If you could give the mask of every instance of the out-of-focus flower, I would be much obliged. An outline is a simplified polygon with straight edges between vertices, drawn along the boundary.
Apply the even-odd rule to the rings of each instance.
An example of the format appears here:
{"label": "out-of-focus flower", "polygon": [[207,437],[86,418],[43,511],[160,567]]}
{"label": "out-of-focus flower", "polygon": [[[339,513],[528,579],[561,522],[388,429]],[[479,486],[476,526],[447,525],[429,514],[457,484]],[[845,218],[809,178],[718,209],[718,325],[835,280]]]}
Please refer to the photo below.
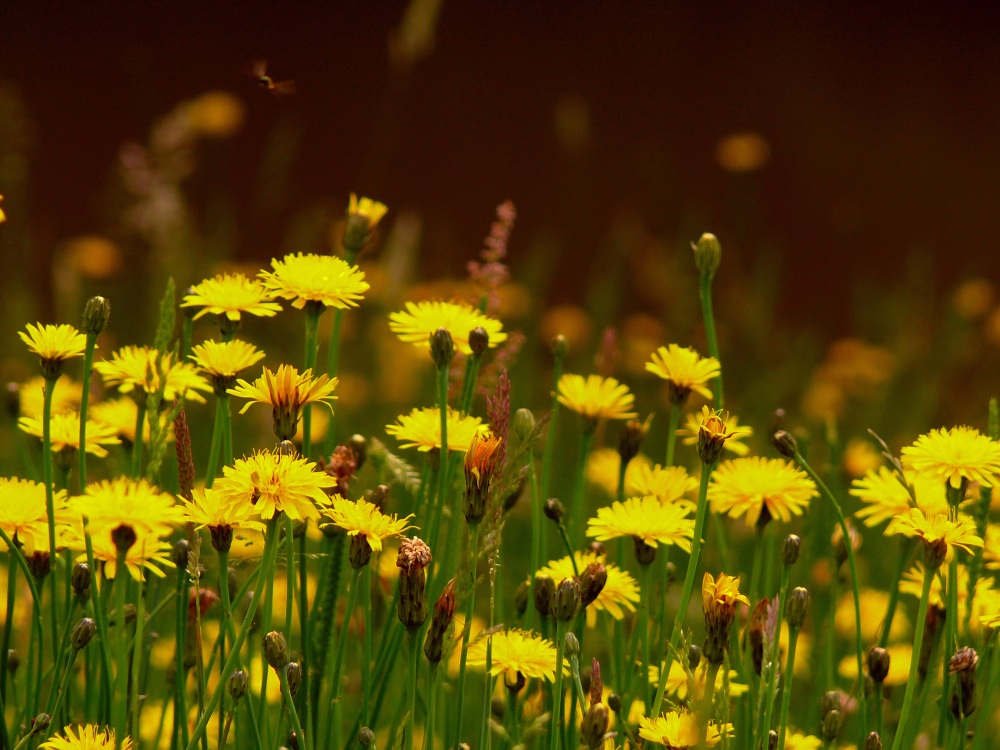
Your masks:
{"label": "out-of-focus flower", "polygon": [[274,302],[272,293],[257,279],[248,279],[245,275],[224,273],[195,284],[184,298],[180,306],[201,308],[193,317],[197,319],[207,314],[213,314],[223,316],[232,321],[239,321],[243,313],[263,317],[273,317],[281,308],[280,304]]}
{"label": "out-of-focus flower", "polygon": [[[888,592],[866,587],[862,587],[859,593],[861,616],[862,640],[866,643],[874,642],[880,634],[887,610],[889,598]],[[836,633],[846,639],[853,639],[855,632],[855,614],[853,592],[849,590],[841,595],[837,603],[834,622]],[[912,637],[911,624],[908,615],[898,608],[894,617],[890,634],[890,643]],[[921,592],[918,587],[917,596]]]}
{"label": "out-of-focus flower", "polygon": [[[874,470],[870,471],[863,477],[852,482],[850,494],[860,499],[865,505],[854,514],[862,519],[866,526],[873,527],[908,511],[913,506],[909,493],[900,481],[899,476],[883,465]],[[907,472],[906,477],[913,487],[918,506],[928,515],[946,513],[948,508],[944,486],[937,478]]]}
{"label": "out-of-focus flower", "polygon": [[952,298],[952,307],[958,316],[971,320],[979,319],[989,310],[994,300],[994,289],[992,283],[984,278],[974,278],[961,283],[954,291]]}
{"label": "out-of-focus flower", "polygon": [[[516,685],[519,680],[519,675],[526,679],[539,678],[554,682],[557,655],[555,646],[549,641],[532,632],[519,629],[510,629],[492,635],[491,674],[495,676],[503,674],[507,685]],[[487,638],[483,637],[471,643],[468,649],[467,663],[470,668],[485,668],[486,664]]]}
{"label": "out-of-focus flower", "polygon": [[[138,411],[138,407],[134,399],[130,397],[124,396],[119,398],[100,402],[90,406],[88,412],[93,421],[113,429],[120,438],[131,443],[135,443],[135,431]],[[165,412],[159,415],[160,423],[160,434],[166,434],[168,440],[173,440],[173,423],[168,421],[169,414]],[[148,443],[150,439],[150,431],[149,414],[143,421],[143,438]]]}
{"label": "out-of-focus flower", "polygon": [[[750,451],[749,447],[743,441],[752,436],[754,430],[748,426],[740,426],[738,417],[730,413],[726,421],[726,428],[732,433],[725,441],[724,448],[739,457],[746,456]],[[716,413],[707,406],[702,406],[701,411],[688,413],[685,419],[685,425],[677,430],[677,435],[682,436],[682,441],[685,445],[696,446],[698,442],[700,430],[707,420]]]}
{"label": "out-of-focus flower", "polygon": [[545,311],[539,324],[539,335],[542,341],[550,341],[560,335],[564,337],[570,349],[574,350],[581,349],[590,341],[592,326],[590,318],[585,310],[576,306],[558,306]]}
{"label": "out-of-focus flower", "polygon": [[724,461],[714,472],[713,481],[708,490],[708,497],[714,511],[718,513],[726,513],[735,518],[743,516],[748,527],[755,527],[765,510],[768,516],[787,522],[795,515],[801,515],[817,492],[815,485],[809,477],[784,459],[766,459],[758,457],[750,457]]}
{"label": "out-of-focus flower", "polygon": [[126,346],[114,353],[111,359],[95,363],[94,368],[102,377],[106,385],[117,386],[119,392],[126,394],[141,391],[156,393],[161,386],[161,377],[165,378],[163,400],[169,403],[182,396],[190,401],[204,403],[204,398],[199,392],[211,391],[211,386],[205,378],[198,374],[194,365],[175,361],[172,353],[161,353],[149,347]]}
{"label": "out-of-focus flower", "polygon": [[[817,737],[811,735],[807,735],[798,731],[791,730],[787,732],[785,739],[785,750],[821,750],[824,744],[823,740]],[[856,658],[851,657],[854,661],[856,671]]]}
{"label": "out-of-focus flower", "polygon": [[231,93],[224,91],[209,91],[183,104],[191,129],[196,133],[206,137],[219,138],[227,137],[239,130],[245,117],[245,107],[242,101]]}
{"label": "out-of-focus flower", "polygon": [[[906,684],[913,652],[912,643],[902,643],[887,646],[890,662],[890,666],[887,676],[883,682],[884,686],[898,686]],[[842,658],[838,664],[838,674],[845,678],[852,680],[857,679],[857,660],[856,655],[852,654]]]}
{"label": "out-of-focus flower", "polygon": [[489,317],[467,304],[459,302],[423,301],[421,302],[405,302],[405,310],[389,314],[389,327],[397,335],[400,340],[422,349],[428,346],[429,336],[442,327],[450,333],[456,349],[467,355],[473,353],[469,344],[469,333],[478,327],[484,329],[488,336],[488,347],[493,348],[507,340],[507,334],[503,331],[501,322]]}
{"label": "out-of-focus flower", "polygon": [[54,736],[39,746],[41,750],[132,750],[133,744],[130,737],[123,738],[121,742],[117,744],[114,730],[109,728],[101,729],[96,723],[79,726],[75,729],[71,726],[66,726],[61,733]]}
{"label": "out-of-focus flower", "polygon": [[265,354],[250,343],[237,339],[225,342],[208,340],[191,348],[191,358],[208,376],[215,386],[217,392],[224,394],[233,383],[237,374],[255,364],[264,358]]}
{"label": "out-of-focus flower", "polygon": [[856,479],[877,469],[884,463],[884,459],[880,452],[871,441],[859,438],[851,438],[844,449],[843,458],[844,469],[849,477]]}
{"label": "out-of-focus flower", "polygon": [[280,260],[271,259],[272,271],[261,271],[259,276],[264,286],[275,296],[291,301],[294,308],[301,309],[309,302],[319,303],[327,307],[344,308],[356,307],[369,287],[361,270],[336,256],[298,253],[294,255],[287,255]]}
{"label": "out-of-focus flower", "polygon": [[[585,475],[588,481],[600,487],[609,497],[614,498],[617,494],[618,477],[621,460],[619,452],[612,448],[601,448],[591,452],[587,460]],[[626,492],[631,495],[648,494],[627,489],[634,486],[634,479],[640,471],[652,469],[652,461],[643,454],[638,454],[629,463],[626,469]]]}
{"label": "out-of-focus flower", "polygon": [[[423,452],[441,448],[441,421],[439,408],[414,408],[409,414],[398,417],[397,422],[386,426],[386,433],[393,436],[400,441],[403,448],[416,448]],[[467,452],[475,435],[486,428],[478,417],[466,416],[455,410],[449,408],[447,414],[447,434],[449,451]]]}
{"label": "out-of-focus flower", "polygon": [[[163,568],[174,567],[171,560],[172,546],[168,543],[144,530],[137,534],[135,542],[127,549],[125,562],[128,573],[134,580],[144,580],[143,570],[148,571],[161,578],[166,577]],[[117,572],[117,563],[118,549],[110,535],[101,534],[92,536],[92,547],[95,560],[102,563],[105,576],[110,579],[116,578]],[[77,561],[85,561],[87,557],[85,551],[77,556]],[[77,542],[76,547],[83,550],[83,542]]]}
{"label": "out-of-focus flower", "polygon": [[629,496],[646,495],[654,495],[663,503],[677,503],[688,502],[685,496],[698,488],[698,481],[689,475],[686,469],[682,467],[664,467],[657,464],[653,466],[639,466],[631,477],[626,471],[626,492]]}
{"label": "out-of-focus flower", "polygon": [[651,355],[651,359],[646,365],[646,370],[667,381],[670,391],[670,403],[676,406],[683,406],[692,391],[697,393],[708,399],[713,398],[708,384],[721,373],[719,361],[711,356],[703,358],[692,348],[685,348],[673,343],[665,347],[660,347]]}
{"label": "out-of-focus flower", "polygon": [[603,419],[632,419],[637,417],[637,413],[633,411],[634,397],[627,386],[610,377],[605,378],[595,375],[585,377],[574,374],[563,374],[557,385],[557,398],[561,404],[589,420],[597,421]]}
{"label": "out-of-focus flower", "polygon": [[336,486],[336,480],[324,472],[318,471],[314,463],[302,458],[265,451],[261,451],[235,461],[234,465],[223,467],[224,476],[215,482],[214,487],[230,502],[247,503],[255,507],[257,514],[264,520],[268,520],[283,511],[292,520],[317,520],[320,516],[320,509],[328,506],[330,502],[325,490]]}
{"label": "out-of-focus flower", "polygon": [[[924,572],[924,565],[918,561],[911,568],[904,572],[899,587],[899,592],[917,598],[921,597]],[[943,610],[947,608],[947,583],[950,573],[950,568],[942,568],[934,578],[932,582],[929,597],[930,604]],[[974,612],[981,609],[985,602],[997,594],[991,577],[984,576],[977,580],[974,594],[973,607]],[[961,564],[958,568],[958,600],[963,612],[968,593],[968,569]],[[896,617],[900,616],[898,610]]]}
{"label": "out-of-focus flower", "polygon": [[745,131],[731,134],[724,137],[717,143],[715,150],[715,159],[717,164],[726,171],[735,174],[745,174],[757,171],[767,164],[770,158],[770,146],[762,136],[755,132]]}
{"label": "out-of-focus flower", "polygon": [[106,279],[118,273],[124,265],[122,253],[118,245],[105,237],[97,235],[84,235],[67,240],[61,248],[59,262],[84,277],[97,280]]}
{"label": "out-of-focus flower", "polygon": [[[679,662],[673,661],[670,665],[665,685],[665,694],[675,696],[682,701],[687,700],[689,692],[688,674]],[[738,673],[734,670],[730,670],[729,674],[730,684],[730,697],[737,697],[744,694],[749,690],[749,686],[738,682]],[[707,670],[693,669],[694,678],[695,697],[703,697],[707,678]],[[659,686],[660,667],[656,665],[650,665],[647,675],[650,685]],[[722,674],[721,670],[716,673],[716,679],[713,687],[716,691],[721,688]]]}
{"label": "out-of-focus flower", "polygon": [[[19,412],[22,417],[42,418],[45,378],[39,375],[22,383],[19,390]],[[82,385],[66,376],[64,376],[55,382],[52,398],[52,414],[78,409],[82,399]]]}
{"label": "out-of-focus flower", "polygon": [[301,373],[293,366],[282,364],[275,373],[265,366],[261,376],[252,383],[239,379],[235,387],[226,391],[231,395],[251,400],[239,410],[242,415],[254,402],[268,404],[272,407],[274,431],[280,440],[290,440],[295,434],[298,424],[301,407],[311,403],[325,404],[333,414],[332,402],[338,398],[332,394],[338,383],[337,378],[330,379],[326,373],[314,378],[310,368]]}
{"label": "out-of-focus flower", "polygon": [[[45,485],[31,480],[14,478],[0,478],[0,527],[16,543],[21,544],[25,556],[31,556],[37,550],[48,551],[48,521]],[[58,490],[54,493],[53,504],[57,523],[63,527],[73,516],[68,507],[66,491]]]}
{"label": "out-of-focus flower", "polygon": [[663,504],[656,496],[631,497],[623,503],[616,502],[609,506],[598,509],[597,516],[588,520],[587,536],[603,541],[627,536],[642,540],[648,546],[655,547],[659,544],[675,545],[685,552],[690,552],[694,529],[694,519],[688,517],[691,508],[678,504]]}
{"label": "out-of-focus flower", "polygon": [[895,370],[895,357],[886,349],[868,344],[858,339],[848,338],[835,341],[829,348],[823,362],[816,370],[802,399],[802,411],[811,418],[821,420],[839,416],[845,407],[849,397],[867,397],[879,386],[887,382]]}
{"label": "out-of-focus flower", "polygon": [[348,532],[348,536],[364,536],[373,552],[381,552],[383,540],[400,536],[407,530],[415,527],[408,525],[408,521],[413,518],[412,514],[400,519],[394,515],[383,514],[377,506],[363,499],[355,502],[334,495],[329,507],[325,512],[332,524]]}
{"label": "out-of-focus flower", "polygon": [[[51,452],[58,453],[67,449],[80,450],[80,414],[76,412],[64,412],[57,414],[53,414],[50,423]],[[99,457],[107,457],[107,450],[102,446],[120,444],[119,439],[114,428],[110,427],[105,424],[87,419],[86,452]],[[41,439],[43,435],[43,426],[41,418],[23,417],[17,422],[20,429],[26,433]]]}
{"label": "out-of-focus flower", "polygon": [[88,517],[90,534],[96,539],[101,536],[109,537],[120,527],[129,527],[138,535],[147,535],[153,539],[169,536],[175,527],[182,519],[182,509],[176,505],[172,496],[161,491],[144,479],[135,480],[123,477],[88,484],[83,495],[73,498],[71,508]]}
{"label": "out-of-focus flower", "polygon": [[[705,727],[696,715],[688,712],[672,711],[654,718],[643,717],[639,719],[639,734],[641,738],[664,746],[669,750],[686,750],[699,746],[704,735],[704,747],[714,747],[721,741],[720,725],[710,723]],[[721,731],[729,737],[732,733],[732,723],[721,724]]]}
{"label": "out-of-focus flower", "polygon": [[996,474],[1000,474],[1000,444],[970,427],[959,426],[948,429],[937,429],[919,437],[914,444],[903,448],[901,452],[904,459],[909,459],[912,468],[919,474],[924,474],[949,483],[952,488],[958,489],[964,480],[985,485],[994,485]]}

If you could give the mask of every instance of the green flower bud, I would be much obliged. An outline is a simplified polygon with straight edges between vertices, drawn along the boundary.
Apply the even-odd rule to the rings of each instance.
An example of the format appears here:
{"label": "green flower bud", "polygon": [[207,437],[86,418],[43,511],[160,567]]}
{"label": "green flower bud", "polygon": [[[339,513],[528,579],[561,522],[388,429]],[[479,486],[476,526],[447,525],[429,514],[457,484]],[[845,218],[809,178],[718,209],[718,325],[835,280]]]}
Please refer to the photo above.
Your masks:
{"label": "green flower bud", "polygon": [[532,412],[524,407],[516,410],[512,423],[513,433],[521,443],[527,441],[535,431],[536,427],[536,420]]}
{"label": "green flower bud", "polygon": [[721,262],[721,244],[715,235],[710,233],[703,233],[696,243],[692,243],[696,265],[702,275],[707,275],[710,279],[714,276]]}
{"label": "green flower bud", "polygon": [[227,688],[230,695],[236,702],[245,695],[248,689],[249,681],[248,673],[242,669],[237,669],[231,675],[227,684]]}
{"label": "green flower bud", "polygon": [[82,327],[84,333],[95,337],[104,331],[108,323],[111,309],[109,301],[105,298],[100,296],[93,296],[86,302],[83,315]]}
{"label": "green flower bud", "polygon": [[96,623],[90,618],[84,617],[75,624],[71,632],[70,641],[74,649],[78,651],[84,648],[90,641],[96,632]]}
{"label": "green flower bud", "polygon": [[290,694],[294,697],[298,691],[302,681],[302,668],[300,663],[294,661],[289,663],[285,668],[285,673],[288,684]]}
{"label": "green flower bud", "polygon": [[578,657],[580,652],[580,644],[578,638],[569,630],[564,637],[565,653],[567,657],[572,659]]}
{"label": "green flower bud", "polygon": [[265,659],[269,665],[277,671],[285,668],[289,662],[289,656],[287,643],[283,634],[278,631],[272,631],[264,636],[262,649]]}
{"label": "green flower bud", "polygon": [[451,334],[446,328],[439,328],[429,336],[431,355],[432,359],[439,370],[447,368],[454,357],[455,349],[453,339]]}
{"label": "green flower bud", "polygon": [[75,595],[80,602],[85,602],[89,600],[92,577],[92,573],[88,564],[83,562],[74,565],[71,576],[72,587]]}
{"label": "green flower bud", "polygon": [[779,454],[789,459],[794,459],[798,451],[798,446],[795,437],[790,433],[784,430],[778,430],[771,435],[771,442],[773,446]]}
{"label": "green flower bud", "polygon": [[782,562],[785,567],[790,567],[796,563],[800,554],[801,539],[796,535],[790,534],[784,540],[781,553]]}
{"label": "green flower bud", "polygon": [[550,617],[554,615],[556,589],[554,580],[549,576],[544,574],[535,576],[534,597],[534,604],[536,609],[542,617]]}
{"label": "green flower bud", "polygon": [[362,748],[368,749],[375,747],[375,736],[372,730],[367,727],[362,727],[359,731],[357,737],[358,741]]}
{"label": "green flower bud", "polygon": [[555,604],[555,617],[562,621],[567,622],[573,619],[576,615],[580,605],[580,586],[579,582],[571,578],[561,580],[556,589]]}
{"label": "green flower bud", "polygon": [[593,703],[585,714],[580,727],[580,737],[583,744],[591,750],[595,750],[603,745],[610,718],[608,708],[601,703]]}
{"label": "green flower bud", "polygon": [[557,362],[561,362],[567,356],[569,349],[568,341],[564,335],[560,334],[554,337],[549,345],[554,358]]}
{"label": "green flower bud", "polygon": [[786,610],[786,619],[790,628],[796,630],[801,629],[811,604],[811,597],[807,589],[801,587],[797,587],[790,592]]}
{"label": "green flower bud", "polygon": [[350,537],[349,548],[349,561],[354,569],[358,570],[368,565],[372,554],[372,550],[366,536],[362,534],[357,534]]}

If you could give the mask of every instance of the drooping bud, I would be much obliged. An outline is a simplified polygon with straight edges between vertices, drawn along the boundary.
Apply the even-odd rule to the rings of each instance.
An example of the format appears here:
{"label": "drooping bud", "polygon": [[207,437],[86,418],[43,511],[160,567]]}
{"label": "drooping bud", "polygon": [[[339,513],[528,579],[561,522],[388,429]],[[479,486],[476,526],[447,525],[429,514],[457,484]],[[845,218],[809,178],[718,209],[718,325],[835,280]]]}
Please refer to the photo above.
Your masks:
{"label": "drooping bud", "polygon": [[292,661],[285,668],[285,673],[288,684],[290,694],[294,697],[298,691],[302,681],[302,668],[300,662]]}
{"label": "drooping bud", "polygon": [[400,569],[399,582],[399,599],[397,605],[397,617],[409,629],[416,629],[423,625],[428,615],[428,610],[425,590],[426,580],[426,569],[432,558],[430,548],[418,537],[402,540],[398,551],[396,565]]}
{"label": "drooping bud", "polygon": [[960,720],[969,716],[976,710],[976,669],[979,659],[976,650],[970,647],[964,647],[957,650],[948,663],[948,672],[957,676],[949,702],[949,707],[953,715]]}
{"label": "drooping bud", "polygon": [[596,600],[605,587],[607,580],[607,569],[603,563],[596,561],[589,564],[584,570],[580,572],[580,586],[581,606],[586,607]]}
{"label": "drooping bud", "polygon": [[95,621],[87,617],[83,617],[74,626],[71,632],[70,641],[74,649],[78,651],[84,648],[90,641],[96,632],[96,625]]}
{"label": "drooping bud", "polygon": [[549,498],[545,503],[543,509],[544,514],[551,520],[556,523],[560,523],[565,513],[565,507],[557,498]]}
{"label": "drooping bud", "polygon": [[289,657],[287,643],[283,634],[278,631],[272,631],[264,636],[262,651],[265,659],[269,665],[277,671],[285,668],[289,662]]}
{"label": "drooping bud", "polygon": [[86,602],[90,597],[92,575],[91,570],[88,564],[83,561],[74,565],[71,576],[71,580],[73,591],[79,602]]}
{"label": "drooping bud", "polygon": [[454,356],[454,342],[451,334],[446,328],[439,328],[429,336],[431,355],[432,359],[439,371],[448,367]]}
{"label": "drooping bud", "polygon": [[721,245],[717,237],[710,233],[703,233],[696,243],[692,243],[696,266],[702,275],[707,275],[709,279],[713,278],[721,262]]}
{"label": "drooping bud", "polygon": [[477,327],[470,331],[468,335],[468,343],[473,356],[479,358],[486,351],[489,345],[489,336],[487,331],[481,327]]}
{"label": "drooping bud", "polygon": [[784,457],[790,459],[794,459],[798,451],[798,446],[795,437],[790,433],[782,429],[780,429],[771,434],[771,443],[778,453]]}
{"label": "drooping bud", "polygon": [[877,684],[882,684],[888,675],[890,667],[890,655],[887,649],[876,646],[874,646],[868,650],[867,658],[868,670],[869,674]]}
{"label": "drooping bud", "polygon": [[796,587],[790,592],[786,610],[786,619],[790,629],[799,630],[802,626],[807,615],[811,604],[811,596],[808,590],[802,587]]}
{"label": "drooping bud", "polygon": [[789,534],[784,540],[781,552],[781,556],[782,562],[785,567],[791,567],[796,563],[800,555],[801,540],[797,535]]}
{"label": "drooping bud", "polygon": [[567,623],[575,617],[580,606],[580,586],[579,582],[572,578],[566,578],[559,583],[556,589],[554,614],[557,619]]}
{"label": "drooping bud", "polygon": [[442,660],[445,637],[453,619],[456,605],[454,586],[454,579],[449,581],[435,604],[431,622],[427,632],[423,650],[428,662],[436,664]]}
{"label": "drooping bud", "polygon": [[233,700],[237,701],[245,695],[248,689],[249,683],[249,677],[247,672],[242,669],[237,669],[231,675],[228,681],[227,686],[228,691]]}
{"label": "drooping bud", "polygon": [[536,609],[542,617],[550,617],[554,615],[554,611],[556,591],[555,581],[549,576],[543,574],[535,576],[534,595],[534,605]]}
{"label": "drooping bud", "polygon": [[108,323],[111,309],[110,303],[106,298],[99,296],[93,296],[86,302],[83,314],[83,332],[91,336],[95,337],[104,331]]}

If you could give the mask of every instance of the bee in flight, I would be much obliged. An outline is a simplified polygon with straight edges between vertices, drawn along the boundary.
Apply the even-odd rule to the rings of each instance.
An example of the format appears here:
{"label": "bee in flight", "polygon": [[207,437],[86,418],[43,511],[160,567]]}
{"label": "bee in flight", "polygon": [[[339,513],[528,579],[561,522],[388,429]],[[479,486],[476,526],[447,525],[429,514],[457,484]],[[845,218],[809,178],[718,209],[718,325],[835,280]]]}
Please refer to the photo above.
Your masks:
{"label": "bee in flight", "polygon": [[276,81],[266,73],[267,62],[263,60],[253,62],[252,73],[261,89],[268,91],[277,96],[294,94],[295,90],[295,84],[293,80]]}

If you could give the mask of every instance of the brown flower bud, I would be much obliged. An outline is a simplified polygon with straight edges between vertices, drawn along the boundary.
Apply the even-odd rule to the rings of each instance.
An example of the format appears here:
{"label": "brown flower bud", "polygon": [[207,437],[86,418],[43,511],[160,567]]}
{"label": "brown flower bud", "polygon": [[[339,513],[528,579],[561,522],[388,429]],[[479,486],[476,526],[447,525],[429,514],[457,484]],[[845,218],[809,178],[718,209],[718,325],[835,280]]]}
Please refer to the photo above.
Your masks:
{"label": "brown flower bud", "polygon": [[492,718],[502,724],[505,714],[506,702],[501,696],[494,696],[491,700],[490,711]]}
{"label": "brown flower bud", "polygon": [[800,554],[801,540],[797,535],[789,534],[784,540],[781,552],[782,563],[786,567],[790,567],[796,563]]}
{"label": "brown flower bud", "polygon": [[229,552],[232,544],[234,533],[232,526],[228,525],[209,525],[212,548],[219,552]]}
{"label": "brown flower bud", "polygon": [[187,540],[181,539],[174,544],[171,559],[178,571],[183,571],[187,569],[189,553],[189,544]]}
{"label": "brown flower bud", "polygon": [[362,727],[359,731],[357,737],[358,741],[362,748],[368,749],[369,748],[374,748],[375,744],[375,736],[372,730],[367,727]]}
{"label": "brown flower bud", "polygon": [[933,603],[928,607],[924,625],[924,634],[920,653],[918,657],[918,670],[921,680],[926,680],[937,632],[946,618],[946,610],[939,608]]}
{"label": "brown flower bud", "polygon": [[534,589],[534,605],[536,609],[542,617],[551,617],[554,613],[556,588],[554,580],[550,576],[544,575],[536,575]]}
{"label": "brown flower bud", "polygon": [[620,713],[623,707],[621,697],[616,693],[611,693],[608,697],[608,707],[616,713]]}
{"label": "brown flower bud", "polygon": [[99,296],[94,296],[87,300],[84,309],[82,323],[83,332],[95,337],[104,331],[108,323],[111,310],[110,302],[106,298]]}
{"label": "brown flower bud", "polygon": [[7,651],[7,667],[12,676],[17,672],[21,663],[21,659],[17,650],[12,648]]}
{"label": "brown flower bud", "polygon": [[119,552],[123,551],[127,552],[135,543],[137,539],[137,535],[134,529],[125,523],[115,528],[111,532],[111,538],[116,548]]}
{"label": "brown flower bud", "polygon": [[592,703],[586,712],[580,726],[580,738],[582,743],[591,750],[595,750],[603,745],[610,718],[608,708],[601,703]]}
{"label": "brown flower bud", "polygon": [[518,617],[523,617],[527,609],[529,597],[531,592],[531,585],[529,581],[523,581],[517,588],[515,594],[515,610]]}
{"label": "brown flower bud", "polygon": [[873,731],[867,735],[863,745],[863,750],[882,750],[883,744],[879,734]]}
{"label": "brown flower bud", "polygon": [[90,599],[90,595],[92,576],[91,569],[87,563],[82,562],[74,565],[71,576],[72,587],[75,595],[80,602],[85,602]]}
{"label": "brown flower bud", "polygon": [[600,663],[596,658],[593,658],[591,667],[589,693],[591,705],[602,702],[603,692],[603,686]]}
{"label": "brown flower bud", "polygon": [[84,617],[75,624],[71,632],[70,641],[74,649],[78,651],[84,648],[90,641],[96,632],[96,623],[90,618]]}
{"label": "brown flower bud", "polygon": [[237,669],[231,675],[227,684],[227,688],[230,695],[236,702],[245,695],[248,689],[249,681],[248,673],[242,669]]}
{"label": "brown flower bud", "polygon": [[948,546],[945,539],[938,539],[931,541],[923,539],[924,551],[924,560],[925,566],[931,570],[936,570],[943,564],[946,559],[948,550]]}
{"label": "brown flower bud", "polygon": [[289,657],[287,643],[283,634],[278,631],[272,631],[264,636],[262,651],[265,659],[269,665],[277,671],[285,668],[289,662]]}
{"label": "brown flower bud", "polygon": [[953,656],[948,661],[948,672],[957,676],[949,702],[949,707],[953,715],[958,719],[967,718],[976,710],[976,669],[979,659],[977,652],[973,648],[964,647],[957,650]]}
{"label": "brown flower bud", "polygon": [[300,662],[292,661],[285,668],[285,674],[288,684],[290,694],[294,697],[298,691],[302,681],[302,668]]}
{"label": "brown flower bud", "polygon": [[486,351],[489,345],[489,334],[483,327],[478,327],[469,332],[468,339],[469,346],[473,356],[479,358]]}
{"label": "brown flower bud", "polygon": [[21,405],[20,384],[9,381],[6,385],[6,407],[8,414],[15,423],[20,418]]}
{"label": "brown flower bud", "polygon": [[544,514],[551,520],[556,523],[560,523],[565,513],[565,507],[557,498],[549,498],[545,503],[543,509]]}
{"label": "brown flower bud", "polygon": [[607,580],[607,570],[603,563],[595,561],[589,564],[580,574],[581,605],[586,607],[596,600],[605,587]]}
{"label": "brown flower bud", "polygon": [[454,587],[454,579],[449,581],[435,604],[431,622],[427,632],[423,649],[425,656],[430,663],[437,664],[443,659],[444,640],[453,619],[456,605]]}
{"label": "brown flower bud", "polygon": [[790,592],[785,615],[790,628],[797,630],[801,628],[806,617],[811,604],[811,597],[807,589],[801,587],[797,587]]}
{"label": "brown flower bud", "polygon": [[426,581],[426,569],[432,558],[430,548],[418,537],[402,540],[398,551],[396,565],[400,569],[399,584],[399,599],[397,605],[397,615],[401,622],[409,629],[419,628],[427,618],[428,612],[425,589]]}
{"label": "brown flower bud", "polygon": [[876,646],[869,649],[867,656],[867,661],[869,674],[877,684],[883,683],[889,673],[890,665],[890,653],[884,648]]}
{"label": "brown flower bud", "polygon": [[354,569],[358,570],[368,565],[372,554],[372,550],[366,536],[362,534],[357,534],[349,537],[349,561]]}
{"label": "brown flower bud", "polygon": [[446,369],[449,365],[453,358],[455,350],[454,343],[451,333],[446,328],[438,328],[435,332],[431,333],[429,339],[432,360],[433,360],[438,370]]}
{"label": "brown flower bud", "polygon": [[34,553],[26,557],[26,562],[30,572],[37,582],[41,582],[49,575],[51,568],[50,556],[49,552],[36,549]]}
{"label": "brown flower bud", "polygon": [[347,446],[353,454],[355,463],[355,471],[360,471],[366,460],[367,454],[367,443],[366,439],[363,435],[355,433],[348,439]]}
{"label": "brown flower bud", "polygon": [[771,443],[778,453],[784,457],[790,459],[794,459],[798,451],[797,441],[792,434],[782,429],[779,429],[771,434]]}
{"label": "brown flower bud", "polygon": [[703,233],[696,243],[692,243],[696,266],[702,275],[712,279],[721,263],[721,245],[717,237],[710,233]]}
{"label": "brown flower bud", "polygon": [[698,668],[702,657],[702,649],[695,644],[690,644],[688,651],[688,657],[689,667],[692,671]]}
{"label": "brown flower bud", "polygon": [[562,579],[556,589],[554,614],[557,619],[566,622],[570,621],[575,617],[580,606],[580,586],[579,582],[572,578]]}

